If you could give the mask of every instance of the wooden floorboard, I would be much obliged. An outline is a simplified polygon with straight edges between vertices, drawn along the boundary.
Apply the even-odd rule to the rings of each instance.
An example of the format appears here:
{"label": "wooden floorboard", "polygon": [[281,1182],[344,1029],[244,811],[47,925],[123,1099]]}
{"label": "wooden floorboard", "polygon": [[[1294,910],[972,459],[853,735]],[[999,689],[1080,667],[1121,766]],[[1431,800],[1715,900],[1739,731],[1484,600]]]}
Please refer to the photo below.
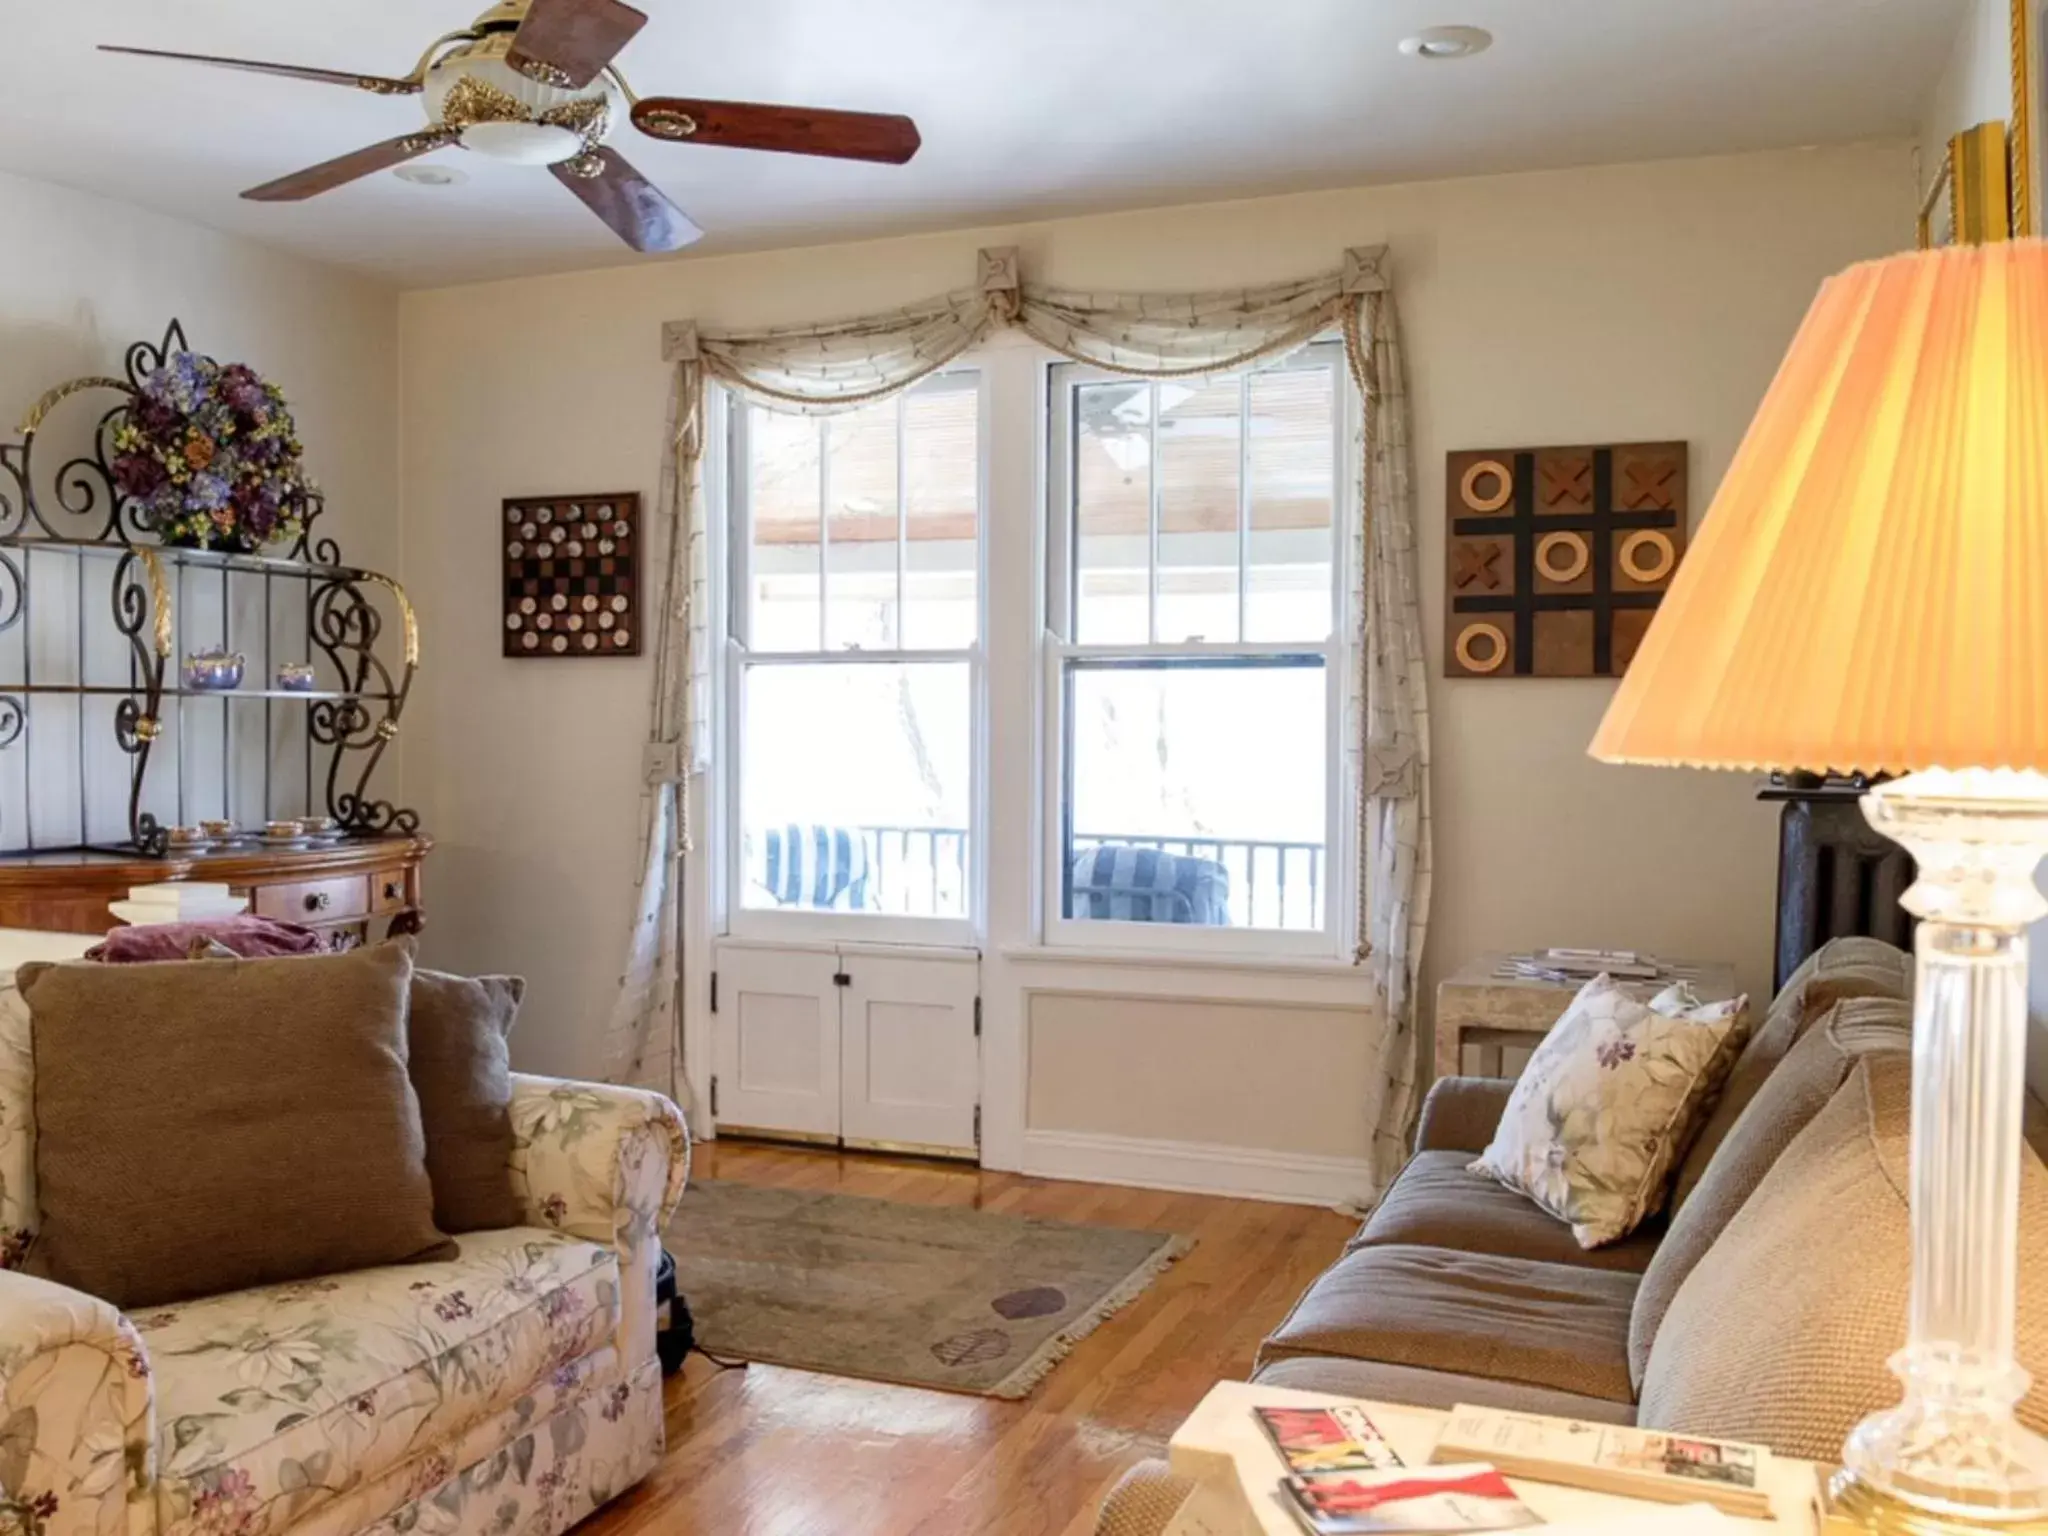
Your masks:
{"label": "wooden floorboard", "polygon": [[651,1479],[579,1528],[583,1536],[1031,1536],[1088,1536],[1099,1501],[1127,1465],[1163,1451],[1168,1435],[1215,1380],[1246,1375],[1258,1342],[1317,1273],[1337,1256],[1355,1224],[1330,1210],[1039,1179],[927,1162],[726,1142],[700,1146],[694,1172],[706,1177],[1176,1232],[1196,1237],[1197,1246],[1139,1299],[1084,1340],[1028,1400],[1013,1402],[848,1379],[765,1365],[724,1373],[697,1356],[666,1387],[668,1451]]}

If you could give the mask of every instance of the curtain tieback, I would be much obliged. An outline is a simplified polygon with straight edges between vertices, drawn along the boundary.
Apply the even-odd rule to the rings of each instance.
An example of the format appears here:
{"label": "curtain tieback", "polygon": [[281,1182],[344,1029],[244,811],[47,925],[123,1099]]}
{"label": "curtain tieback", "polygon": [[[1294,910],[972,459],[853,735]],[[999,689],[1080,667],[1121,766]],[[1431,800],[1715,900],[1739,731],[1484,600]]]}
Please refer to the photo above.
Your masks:
{"label": "curtain tieback", "polygon": [[1385,800],[1404,800],[1416,798],[1419,785],[1419,766],[1414,747],[1392,747],[1368,746],[1364,757],[1362,778],[1364,792],[1369,798]]}

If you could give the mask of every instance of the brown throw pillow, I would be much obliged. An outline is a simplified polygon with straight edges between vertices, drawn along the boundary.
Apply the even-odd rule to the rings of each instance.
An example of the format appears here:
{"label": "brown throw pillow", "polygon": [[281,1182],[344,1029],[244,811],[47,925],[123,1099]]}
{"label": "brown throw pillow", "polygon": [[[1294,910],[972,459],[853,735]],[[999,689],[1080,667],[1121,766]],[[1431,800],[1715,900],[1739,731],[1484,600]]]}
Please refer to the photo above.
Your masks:
{"label": "brown throw pillow", "polygon": [[453,1256],[456,1246],[434,1227],[419,1110],[406,1070],[406,1018],[413,946],[409,939],[343,955],[110,966],[86,963],[24,965],[17,981],[31,1014],[41,1227],[28,1268],[128,1309],[321,1274]]}
{"label": "brown throw pillow", "polygon": [[450,1233],[518,1226],[522,1218],[510,1175],[513,1132],[509,1112],[512,1091],[507,1038],[525,989],[522,978],[497,976],[470,978],[416,969],[411,985],[409,1074],[419,1102],[426,1141],[425,1164],[432,1183],[435,1225]]}

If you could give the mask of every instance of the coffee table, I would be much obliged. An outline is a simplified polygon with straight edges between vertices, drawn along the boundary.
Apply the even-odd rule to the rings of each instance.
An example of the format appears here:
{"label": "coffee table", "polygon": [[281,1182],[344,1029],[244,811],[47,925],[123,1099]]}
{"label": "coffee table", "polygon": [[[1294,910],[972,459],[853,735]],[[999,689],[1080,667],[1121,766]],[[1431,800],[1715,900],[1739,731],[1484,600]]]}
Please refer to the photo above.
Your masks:
{"label": "coffee table", "polygon": [[[1202,1485],[1197,1521],[1187,1529],[1217,1536],[1303,1536],[1303,1528],[1289,1512],[1278,1487],[1285,1465],[1253,1415],[1255,1406],[1323,1407],[1342,1402],[1360,1402],[1397,1453],[1411,1466],[1426,1465],[1446,1414],[1439,1411],[1238,1382],[1216,1384],[1172,1437],[1169,1458],[1172,1470]],[[1826,1529],[1821,1520],[1822,1470],[1812,1463],[1774,1458],[1770,1489],[1775,1520],[1733,1520],[1734,1529],[1778,1536],[1817,1536]],[[1539,1514],[1551,1521],[1595,1521],[1641,1516],[1645,1533],[1655,1530],[1649,1516],[1670,1506],[1511,1478],[1516,1493]]]}

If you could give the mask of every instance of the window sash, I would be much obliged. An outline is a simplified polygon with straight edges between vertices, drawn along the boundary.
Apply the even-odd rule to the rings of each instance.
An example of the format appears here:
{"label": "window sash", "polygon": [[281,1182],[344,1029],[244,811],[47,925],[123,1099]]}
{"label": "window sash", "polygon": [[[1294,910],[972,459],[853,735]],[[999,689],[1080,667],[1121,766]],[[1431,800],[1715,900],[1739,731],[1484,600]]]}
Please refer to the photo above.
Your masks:
{"label": "window sash", "polygon": [[[1085,364],[1059,363],[1048,368],[1042,700],[1040,923],[1045,942],[1052,947],[1112,951],[1334,957],[1345,950],[1340,938],[1352,923],[1354,842],[1342,810],[1349,789],[1349,756],[1342,741],[1350,647],[1345,595],[1348,565],[1348,424],[1352,402],[1340,341],[1315,342],[1274,366],[1300,366],[1304,353],[1332,372],[1329,634],[1320,641],[1245,641],[1246,598],[1250,585],[1251,479],[1246,463],[1252,436],[1248,400],[1253,369],[1240,373],[1237,596],[1239,640],[1094,643],[1075,641],[1079,615],[1077,390],[1086,384],[1129,379]],[[1076,667],[1128,666],[1154,668],[1178,661],[1282,665],[1313,657],[1324,668],[1325,750],[1321,924],[1312,929],[1251,928],[1069,917],[1073,739],[1070,682]],[[1147,631],[1158,635],[1160,487],[1156,409],[1151,409],[1148,506]]]}
{"label": "window sash", "polygon": [[[897,395],[892,401],[896,414],[895,646],[885,649],[830,644],[832,568],[830,527],[832,415],[811,418],[820,434],[816,562],[818,581],[818,636],[816,646],[772,646],[759,643],[753,631],[755,614],[752,460],[749,426],[754,407],[742,397],[728,397],[726,442],[727,620],[728,638],[752,656],[880,656],[965,658],[985,648],[988,598],[986,567],[989,441],[989,394],[981,368],[948,369]],[[911,396],[970,391],[976,396],[976,493],[973,571],[975,578],[975,639],[971,644],[953,648],[907,647],[902,644],[908,610],[911,503],[907,455],[906,413]]]}
{"label": "window sash", "polygon": [[[1044,596],[1046,629],[1065,643],[1079,643],[1080,595],[1077,391],[1098,384],[1146,385],[1152,392],[1148,417],[1147,640],[1120,643],[1150,646],[1179,644],[1157,639],[1161,576],[1160,541],[1163,498],[1157,393],[1162,381],[1145,380],[1080,363],[1055,363],[1049,370],[1047,423],[1048,503]],[[1255,376],[1291,372],[1328,372],[1334,413],[1330,467],[1332,515],[1328,531],[1330,636],[1341,634],[1344,619],[1341,592],[1346,553],[1347,432],[1351,385],[1341,340],[1316,341],[1262,366],[1244,369],[1238,373],[1237,560],[1237,642],[1197,642],[1207,645],[1245,644],[1252,573],[1253,495],[1251,409],[1252,380]],[[1313,641],[1248,642],[1265,651],[1294,648]]]}
{"label": "window sash", "polygon": [[[986,635],[989,606],[986,523],[989,455],[989,392],[980,368],[948,370],[897,397],[896,470],[896,639],[903,639],[908,581],[910,502],[906,460],[905,403],[911,392],[971,389],[976,395],[975,527],[972,566],[975,582],[974,640],[964,646],[871,649],[829,646],[829,434],[821,446],[818,521],[819,623],[817,647],[754,647],[752,460],[748,429],[751,407],[740,397],[727,397],[724,477],[727,592],[723,674],[725,759],[721,776],[724,931],[729,935],[795,943],[847,941],[973,947],[985,921],[987,880]],[[853,667],[950,663],[968,667],[969,813],[964,846],[966,912],[959,917],[748,906],[747,899],[745,771],[749,738],[746,721],[747,675],[753,668],[793,664]]]}

